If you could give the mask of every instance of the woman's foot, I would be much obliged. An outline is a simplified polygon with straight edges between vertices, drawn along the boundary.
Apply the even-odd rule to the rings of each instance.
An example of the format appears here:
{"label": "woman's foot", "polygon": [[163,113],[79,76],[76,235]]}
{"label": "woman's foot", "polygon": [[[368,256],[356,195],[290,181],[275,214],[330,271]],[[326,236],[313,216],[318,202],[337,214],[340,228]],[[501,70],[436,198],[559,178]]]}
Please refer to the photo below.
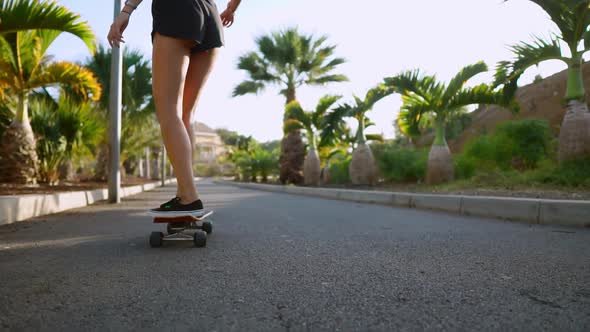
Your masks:
{"label": "woman's foot", "polygon": [[163,204],[159,208],[151,209],[148,213],[155,216],[168,217],[172,217],[193,216],[198,217],[204,215],[204,210],[202,202],[200,199],[198,199],[188,204],[182,204],[180,197],[176,197],[171,200]]}

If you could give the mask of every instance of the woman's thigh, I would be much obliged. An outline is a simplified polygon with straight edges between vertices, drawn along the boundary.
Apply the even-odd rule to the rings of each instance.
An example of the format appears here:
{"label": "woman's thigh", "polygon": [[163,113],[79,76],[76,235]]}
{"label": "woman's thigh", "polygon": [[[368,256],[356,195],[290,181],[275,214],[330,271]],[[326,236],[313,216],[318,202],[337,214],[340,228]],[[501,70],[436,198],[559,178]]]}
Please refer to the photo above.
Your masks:
{"label": "woman's thigh", "polygon": [[192,113],[196,107],[198,101],[202,90],[211,72],[218,53],[218,47],[207,51],[193,53],[190,57],[190,64],[188,67],[184,90],[184,96],[183,119],[186,120],[190,120]]}
{"label": "woman's thigh", "polygon": [[176,112],[180,112],[182,108],[182,90],[190,59],[190,50],[194,43],[193,41],[173,38],[156,33],[154,37],[153,48],[152,73],[152,84],[154,100],[159,119],[163,115],[171,115],[171,108],[176,110]]}

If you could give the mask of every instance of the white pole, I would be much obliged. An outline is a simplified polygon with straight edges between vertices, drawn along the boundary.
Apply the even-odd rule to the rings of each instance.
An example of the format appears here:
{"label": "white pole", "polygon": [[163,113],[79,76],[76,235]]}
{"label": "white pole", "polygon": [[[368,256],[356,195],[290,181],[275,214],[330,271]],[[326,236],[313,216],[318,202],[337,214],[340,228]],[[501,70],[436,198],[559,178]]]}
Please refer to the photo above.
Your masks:
{"label": "white pole", "polygon": [[150,149],[151,148],[147,147],[145,149],[146,171],[146,178],[150,179],[151,177],[151,172],[150,161],[151,163],[150,156]]}
{"label": "white pole", "polygon": [[[112,49],[111,69],[110,92],[110,105],[109,109],[110,117],[110,147],[108,185],[109,189],[108,199],[110,203],[120,203],[120,198],[121,176],[119,167],[120,161],[120,148],[121,126],[122,92],[122,48],[114,47]],[[114,0],[114,16],[117,17],[121,10],[121,0]]]}
{"label": "white pole", "polygon": [[166,174],[166,149],[164,145],[162,145],[161,154],[161,165],[160,169],[161,173],[161,185],[164,186],[165,186]]}

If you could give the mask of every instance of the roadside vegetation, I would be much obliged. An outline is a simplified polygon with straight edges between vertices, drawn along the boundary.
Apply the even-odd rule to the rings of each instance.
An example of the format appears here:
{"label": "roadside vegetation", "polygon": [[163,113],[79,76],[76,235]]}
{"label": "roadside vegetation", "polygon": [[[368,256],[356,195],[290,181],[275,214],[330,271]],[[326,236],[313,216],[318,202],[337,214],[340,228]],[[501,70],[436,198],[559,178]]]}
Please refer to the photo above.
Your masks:
{"label": "roadside vegetation", "polygon": [[[512,46],[513,57],[494,65],[481,62],[466,65],[448,82],[440,81],[435,74],[412,67],[362,90],[363,95],[340,96],[329,94],[329,86],[349,80],[339,69],[345,61],[328,37],[304,34],[296,28],[287,28],[257,37],[255,49],[237,58],[237,69],[245,72],[247,79],[234,85],[233,96],[238,97],[276,87],[286,103],[276,108],[283,114],[283,138],[279,141],[264,143],[225,129],[216,130],[228,150],[215,164],[195,165],[197,174],[203,176],[232,176],[235,180],[315,186],[334,186],[451,192],[465,190],[556,190],[590,192],[590,120],[583,77],[583,56],[590,48],[590,1],[554,1],[530,0],[545,10],[560,32],[547,39],[538,38]],[[107,120],[110,62],[110,49],[94,43],[95,35],[79,15],[52,1],[0,0],[0,171],[0,182],[24,185],[46,184],[51,185],[83,179],[105,181],[107,176],[108,138]],[[467,131],[471,123],[470,106],[486,111],[484,105],[494,105],[516,114],[523,108],[516,100],[520,77],[527,69],[546,60],[560,60],[568,65],[567,87],[563,100],[564,117],[557,131],[543,118],[504,122],[487,132],[476,134],[457,149],[452,150],[447,143]],[[162,151],[152,98],[150,61],[137,51],[127,50],[124,55],[123,84],[122,174],[136,175],[146,170],[146,159],[156,168]],[[378,135],[366,134],[366,130],[375,124],[371,119],[371,109],[390,95],[402,99],[402,108],[390,110],[397,115],[394,125],[397,135],[392,141]],[[73,34],[87,45],[90,56],[81,63],[71,63],[51,58],[45,51],[63,33]],[[312,105],[302,105],[297,98],[300,86],[325,86],[326,94]],[[493,81],[476,85],[469,84],[478,74],[495,73]],[[544,79],[537,77],[534,82],[541,85]]]}

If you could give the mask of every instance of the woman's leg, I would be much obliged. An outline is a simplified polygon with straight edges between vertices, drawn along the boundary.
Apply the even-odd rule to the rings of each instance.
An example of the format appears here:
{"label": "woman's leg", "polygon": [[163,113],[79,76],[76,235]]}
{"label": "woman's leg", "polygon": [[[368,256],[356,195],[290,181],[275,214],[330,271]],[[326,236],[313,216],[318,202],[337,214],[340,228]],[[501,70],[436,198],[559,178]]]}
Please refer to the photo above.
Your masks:
{"label": "woman's leg", "polygon": [[192,148],[191,141],[181,117],[182,109],[182,94],[188,66],[190,59],[190,48],[194,45],[191,41],[176,39],[156,33],[154,37],[153,50],[152,77],[153,93],[157,115],[168,156],[174,169],[178,184],[178,193],[182,204],[188,204],[199,199],[195,187],[192,166]]}
{"label": "woman's leg", "polygon": [[191,128],[191,120],[199,99],[202,89],[208,78],[218,53],[218,49],[212,49],[207,51],[194,53],[190,57],[190,63],[188,68],[184,87],[182,120],[189,135],[192,148],[194,153],[194,141],[193,132]]}

